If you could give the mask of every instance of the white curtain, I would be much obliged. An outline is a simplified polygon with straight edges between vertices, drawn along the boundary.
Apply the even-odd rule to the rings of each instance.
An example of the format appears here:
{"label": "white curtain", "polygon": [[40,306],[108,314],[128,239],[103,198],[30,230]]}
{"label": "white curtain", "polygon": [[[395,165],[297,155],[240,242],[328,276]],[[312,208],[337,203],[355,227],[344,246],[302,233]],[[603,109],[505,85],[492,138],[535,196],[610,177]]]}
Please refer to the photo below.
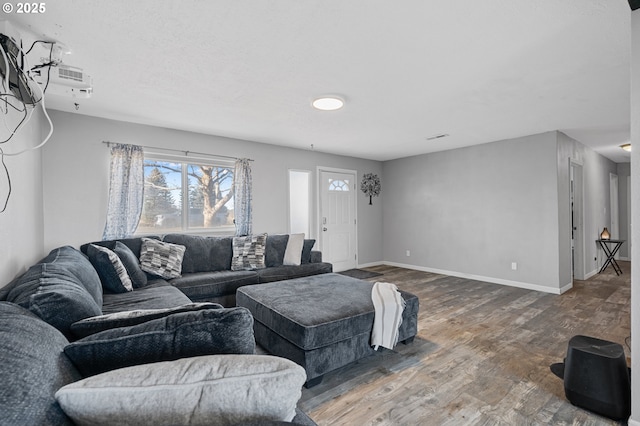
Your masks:
{"label": "white curtain", "polygon": [[110,184],[106,223],[103,234],[103,240],[125,238],[133,235],[138,225],[143,207],[144,175],[144,155],[142,147],[133,145],[115,144],[111,147],[110,180]]}
{"label": "white curtain", "polygon": [[252,208],[251,204],[252,192],[252,182],[250,160],[246,159],[238,159],[235,164],[234,179],[234,209],[236,232],[236,236],[250,235],[252,232]]}

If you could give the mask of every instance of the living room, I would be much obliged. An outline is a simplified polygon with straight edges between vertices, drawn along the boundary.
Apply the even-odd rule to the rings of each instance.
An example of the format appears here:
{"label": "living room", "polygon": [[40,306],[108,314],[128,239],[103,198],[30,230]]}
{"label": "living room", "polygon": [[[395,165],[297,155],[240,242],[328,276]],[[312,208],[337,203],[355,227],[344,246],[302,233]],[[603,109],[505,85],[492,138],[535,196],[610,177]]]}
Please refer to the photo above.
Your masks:
{"label": "living room", "polygon": [[[382,179],[382,193],[369,204],[369,198],[359,192],[357,200],[357,266],[392,265],[560,295],[572,288],[570,189],[570,159],[581,166],[585,184],[583,217],[584,243],[582,278],[593,276],[605,259],[594,242],[603,227],[610,226],[609,191],[610,174],[618,175],[620,202],[620,239],[633,240],[628,227],[636,213],[628,217],[627,182],[635,176],[627,157],[618,162],[579,141],[577,132],[570,136],[574,123],[542,128],[532,126],[505,132],[511,136],[484,140],[482,144],[465,146],[455,141],[441,149],[400,156],[384,153],[387,159],[375,159],[374,155],[346,153],[337,147],[304,141],[295,144],[284,137],[258,141],[241,135],[242,120],[250,121],[254,111],[236,116],[236,133],[220,130],[220,135],[199,129],[188,130],[176,120],[153,125],[150,118],[110,111],[102,116],[92,113],[94,99],[99,97],[99,71],[87,68],[94,75],[96,94],[88,100],[55,99],[49,113],[55,131],[43,149],[22,156],[5,158],[11,177],[11,194],[6,211],[0,215],[0,282],[4,285],[55,247],[68,244],[74,246],[101,238],[106,216],[109,175],[109,150],[103,142],[108,141],[253,159],[253,229],[258,232],[287,233],[288,197],[288,169],[310,170],[315,187],[318,168],[325,167],[354,171],[359,179],[366,173],[375,173]],[[9,146],[19,148],[37,146],[50,129],[43,115],[35,113],[29,124],[13,137]],[[212,121],[218,111],[189,110],[189,101],[176,106],[167,104],[166,109],[184,109],[203,122]],[[41,33],[56,22],[42,23],[35,17],[18,17],[15,22]],[[320,236],[316,196],[311,198],[311,238]],[[118,57],[92,51],[73,52],[78,64],[90,63],[85,55]],[[324,115],[318,119],[340,128],[344,119]],[[619,149],[624,140],[612,138],[605,149]],[[585,9],[596,15],[600,3],[595,1]],[[628,245],[621,252],[622,259],[632,259]],[[365,148],[369,134],[355,137]],[[214,70],[202,71],[202,86]],[[396,144],[392,134],[387,133],[389,146]],[[630,15],[628,4],[621,2],[620,8]],[[632,106],[637,110],[637,98],[632,97]],[[343,113],[349,115],[349,98]],[[640,404],[635,392],[634,408]],[[498,127],[497,121],[485,125]]]}

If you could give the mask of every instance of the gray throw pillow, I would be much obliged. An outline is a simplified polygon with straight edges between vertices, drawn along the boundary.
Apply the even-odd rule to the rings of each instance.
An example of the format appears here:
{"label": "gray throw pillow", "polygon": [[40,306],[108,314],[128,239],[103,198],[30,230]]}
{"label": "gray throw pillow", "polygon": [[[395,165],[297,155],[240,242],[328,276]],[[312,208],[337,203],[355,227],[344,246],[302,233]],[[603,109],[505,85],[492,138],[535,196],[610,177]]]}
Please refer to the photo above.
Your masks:
{"label": "gray throw pillow", "polygon": [[252,270],[265,268],[265,250],[267,234],[252,235],[233,238],[233,256],[231,270],[235,271],[240,270]]}
{"label": "gray throw pillow", "polygon": [[59,388],[81,378],[80,374],[62,351],[68,341],[60,332],[20,306],[5,302],[0,302],[0,351],[2,358],[0,365],[0,375],[2,382],[0,389],[0,423],[8,425],[73,425],[71,421],[60,408],[54,396]]}
{"label": "gray throw pillow", "polygon": [[274,235],[268,235],[266,240],[265,257],[265,263],[266,267],[271,267],[282,266],[286,248],[289,237],[289,234],[276,234]]}
{"label": "gray throw pillow", "polygon": [[141,269],[146,272],[167,279],[177,278],[181,276],[182,266],[182,262],[185,250],[185,246],[163,242],[154,239],[142,238],[142,244],[140,258]]}
{"label": "gray throw pillow", "polygon": [[113,250],[117,255],[125,268],[132,282],[133,288],[140,288],[147,285],[147,276],[140,266],[139,260],[129,247],[119,241],[117,241]]}
{"label": "gray throw pillow", "polygon": [[310,263],[311,261],[311,252],[316,241],[315,239],[305,239],[304,241],[301,259],[301,264]]}
{"label": "gray throw pillow", "polygon": [[202,303],[192,303],[170,308],[158,309],[145,309],[126,311],[83,319],[71,325],[71,330],[77,338],[81,338],[103,331],[120,327],[128,327],[181,312],[196,311],[206,309],[218,309],[223,308],[221,304],[204,302]]}
{"label": "gray throw pillow", "polygon": [[108,248],[92,244],[87,249],[87,254],[92,264],[98,273],[105,292],[112,293],[123,293],[133,290],[133,285],[126,268],[116,253]]}
{"label": "gray throw pillow", "polygon": [[81,339],[65,347],[64,351],[83,375],[88,376],[128,366],[201,355],[238,353],[236,354],[252,354],[255,350],[255,343],[253,331],[253,317],[246,308],[237,308],[209,309],[175,314],[128,327],[121,327],[100,332]]}
{"label": "gray throw pillow", "polygon": [[184,425],[219,425],[276,424],[281,421],[291,421],[295,415],[296,404],[301,396],[301,387],[307,378],[304,369],[290,360],[266,355],[217,355],[186,358],[174,361],[135,366],[94,376],[66,386],[56,393],[57,400],[66,413],[78,424],[102,425],[106,426],[127,424],[142,426]]}

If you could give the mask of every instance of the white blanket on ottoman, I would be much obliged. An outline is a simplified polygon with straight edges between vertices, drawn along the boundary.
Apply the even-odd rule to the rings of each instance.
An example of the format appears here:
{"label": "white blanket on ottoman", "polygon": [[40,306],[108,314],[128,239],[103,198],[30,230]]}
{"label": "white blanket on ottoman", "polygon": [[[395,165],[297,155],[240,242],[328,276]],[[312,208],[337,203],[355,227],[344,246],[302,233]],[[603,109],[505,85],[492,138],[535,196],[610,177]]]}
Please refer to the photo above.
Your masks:
{"label": "white blanket on ottoman", "polygon": [[397,344],[399,333],[399,328],[402,322],[402,316],[405,305],[405,302],[397,288],[394,284],[382,282],[376,282],[373,286],[371,295],[375,310],[375,314],[371,339],[371,344],[376,351],[379,345],[391,350]]}

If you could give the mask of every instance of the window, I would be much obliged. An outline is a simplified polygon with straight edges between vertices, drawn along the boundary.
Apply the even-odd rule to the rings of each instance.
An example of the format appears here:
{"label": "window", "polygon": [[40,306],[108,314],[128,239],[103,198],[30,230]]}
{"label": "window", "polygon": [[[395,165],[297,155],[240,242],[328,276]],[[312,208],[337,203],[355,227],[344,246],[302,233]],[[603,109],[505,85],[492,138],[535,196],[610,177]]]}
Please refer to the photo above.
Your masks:
{"label": "window", "polygon": [[310,178],[311,172],[298,170],[289,170],[289,233],[304,233],[308,238],[310,230]]}
{"label": "window", "polygon": [[329,191],[349,191],[349,181],[347,180],[339,180],[329,179]]}
{"label": "window", "polygon": [[233,168],[231,164],[212,163],[205,160],[179,161],[169,158],[153,157],[145,157],[144,166],[144,205],[137,233],[175,232],[213,230],[233,227],[234,209],[232,188],[233,184]]}

